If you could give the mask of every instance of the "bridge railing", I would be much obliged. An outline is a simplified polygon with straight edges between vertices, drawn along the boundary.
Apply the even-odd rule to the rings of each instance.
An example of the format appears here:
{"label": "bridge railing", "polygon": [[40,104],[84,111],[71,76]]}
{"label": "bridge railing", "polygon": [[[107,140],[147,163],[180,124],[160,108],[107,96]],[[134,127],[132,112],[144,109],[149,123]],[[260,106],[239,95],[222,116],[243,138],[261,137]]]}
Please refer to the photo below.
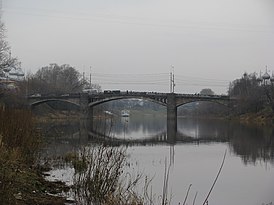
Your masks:
{"label": "bridge railing", "polygon": [[[131,96],[142,97],[146,96],[150,97],[153,96],[166,97],[166,96],[171,93],[153,92],[148,92],[128,91],[113,90],[115,91],[106,90],[108,91],[93,93],[77,93],[57,94],[36,94],[28,96],[29,99],[40,99],[57,98],[61,99],[61,98],[65,99],[66,98],[79,98],[81,94],[85,94],[92,97],[103,97],[108,96],[106,97],[119,96]],[[196,94],[187,94],[175,93],[173,94],[177,97],[194,98],[198,98],[217,99],[229,99],[231,98],[227,95],[205,95],[194,93]]]}

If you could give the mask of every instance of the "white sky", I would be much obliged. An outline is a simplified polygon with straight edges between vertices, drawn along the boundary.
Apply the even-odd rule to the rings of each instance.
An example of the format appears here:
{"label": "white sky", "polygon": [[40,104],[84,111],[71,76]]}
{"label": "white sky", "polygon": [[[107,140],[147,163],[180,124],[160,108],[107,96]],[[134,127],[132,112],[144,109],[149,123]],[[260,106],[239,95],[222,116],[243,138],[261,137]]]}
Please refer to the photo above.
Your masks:
{"label": "white sky", "polygon": [[22,63],[22,67],[26,71],[36,72],[38,69],[51,63],[69,64],[87,76],[92,72],[92,81],[101,84],[103,89],[112,89],[169,92],[169,75],[172,65],[174,66],[176,86],[174,92],[183,93],[193,93],[198,92],[203,88],[210,88],[218,94],[226,93],[229,82],[241,76],[245,71],[249,73],[254,72],[265,71],[265,66],[274,71],[274,0],[114,0],[2,0],[2,16],[7,29],[7,38],[12,49],[13,56],[17,56]]}

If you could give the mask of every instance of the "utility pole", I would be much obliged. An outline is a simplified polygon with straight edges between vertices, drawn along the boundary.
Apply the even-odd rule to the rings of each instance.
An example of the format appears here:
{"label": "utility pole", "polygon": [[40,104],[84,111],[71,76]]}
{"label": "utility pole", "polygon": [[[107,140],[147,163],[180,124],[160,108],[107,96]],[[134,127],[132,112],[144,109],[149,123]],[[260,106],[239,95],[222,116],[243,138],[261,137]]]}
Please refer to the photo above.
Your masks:
{"label": "utility pole", "polygon": [[170,76],[170,93],[174,93],[175,89],[175,82],[174,71],[174,67],[175,66],[171,65],[172,71],[171,69]]}
{"label": "utility pole", "polygon": [[173,82],[172,77],[172,72],[170,72],[170,93],[172,93],[172,80]]}
{"label": "utility pole", "polygon": [[174,70],[173,72],[173,81],[172,79],[173,86],[172,84],[173,88],[173,94],[175,91],[175,83]]}
{"label": "utility pole", "polygon": [[90,68],[90,83],[89,81],[90,85],[90,90],[91,88],[91,65]]}

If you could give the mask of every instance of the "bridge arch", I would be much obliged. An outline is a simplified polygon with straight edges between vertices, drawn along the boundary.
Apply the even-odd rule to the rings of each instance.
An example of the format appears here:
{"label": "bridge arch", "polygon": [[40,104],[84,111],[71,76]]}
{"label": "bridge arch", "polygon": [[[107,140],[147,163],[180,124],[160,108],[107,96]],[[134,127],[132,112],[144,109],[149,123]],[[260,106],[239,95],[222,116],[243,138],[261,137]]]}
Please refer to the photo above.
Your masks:
{"label": "bridge arch", "polygon": [[159,100],[152,98],[148,97],[130,96],[120,96],[116,97],[113,97],[102,99],[99,100],[94,102],[90,102],[88,105],[89,107],[93,107],[107,102],[118,100],[122,100],[137,99],[141,99],[156,103],[157,104],[164,106],[167,106],[167,103],[162,101],[163,100],[157,99]]}
{"label": "bridge arch", "polygon": [[186,100],[178,103],[176,105],[177,108],[184,105],[191,103],[198,102],[209,102],[214,104],[218,104],[226,107],[229,108],[229,104],[227,102],[219,100],[205,99],[188,99],[190,100]]}
{"label": "bridge arch", "polygon": [[43,99],[45,100],[41,100],[31,103],[30,105],[31,109],[32,109],[37,106],[44,103],[55,101],[63,102],[71,104],[76,106],[80,108],[80,105],[74,102],[68,101],[69,100],[55,99]]}

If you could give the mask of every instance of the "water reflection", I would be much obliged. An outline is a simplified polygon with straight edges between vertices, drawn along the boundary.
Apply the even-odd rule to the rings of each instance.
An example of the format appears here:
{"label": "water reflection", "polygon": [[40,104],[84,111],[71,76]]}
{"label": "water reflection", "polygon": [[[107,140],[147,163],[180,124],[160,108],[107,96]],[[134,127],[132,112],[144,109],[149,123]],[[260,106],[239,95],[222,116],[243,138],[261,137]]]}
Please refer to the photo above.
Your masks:
{"label": "water reflection", "polygon": [[[173,197],[172,204],[178,204],[183,201],[184,191],[190,184],[194,185],[189,197],[193,199],[195,192],[198,191],[197,201],[202,201],[212,183],[219,166],[224,151],[229,148],[229,154],[226,159],[225,165],[209,204],[260,204],[274,202],[273,191],[274,164],[273,159],[274,148],[273,139],[273,127],[256,127],[243,125],[233,122],[218,120],[179,118],[176,130],[172,133],[168,133],[166,118],[159,116],[136,116],[128,118],[109,118],[95,119],[92,124],[88,121],[54,122],[47,124],[39,125],[45,133],[45,137],[49,143],[43,152],[46,157],[58,157],[84,146],[90,147],[99,141],[113,145],[127,145],[128,161],[129,166],[124,169],[131,174],[143,173],[149,178],[153,178],[153,192],[160,195],[162,191],[165,166],[166,160],[171,169],[169,183]],[[54,163],[54,169],[51,174],[54,180],[56,176],[72,183],[73,169],[59,162]]]}
{"label": "water reflection", "polygon": [[123,144],[130,145],[147,145],[166,144],[173,145],[183,143],[193,143],[197,144],[204,143],[214,143],[219,142],[228,143],[231,151],[240,156],[245,164],[260,161],[269,162],[273,163],[274,155],[274,133],[272,127],[260,127],[248,126],[233,122],[218,120],[179,118],[177,127],[179,129],[167,134],[166,117],[140,116],[138,117],[94,120],[92,127],[89,121],[55,123],[39,125],[47,137],[46,138],[49,143],[47,150],[47,155],[60,155],[83,145],[97,141],[103,141],[107,143],[111,142],[117,145]]}
{"label": "water reflection", "polygon": [[231,148],[236,154],[241,156],[245,164],[249,162],[255,163],[257,160],[266,161],[271,161],[273,164],[274,152],[274,145],[273,141],[274,137],[273,128],[266,128],[250,127],[249,126],[247,130],[246,127],[240,126],[236,129],[232,131],[230,139],[229,144]]}

